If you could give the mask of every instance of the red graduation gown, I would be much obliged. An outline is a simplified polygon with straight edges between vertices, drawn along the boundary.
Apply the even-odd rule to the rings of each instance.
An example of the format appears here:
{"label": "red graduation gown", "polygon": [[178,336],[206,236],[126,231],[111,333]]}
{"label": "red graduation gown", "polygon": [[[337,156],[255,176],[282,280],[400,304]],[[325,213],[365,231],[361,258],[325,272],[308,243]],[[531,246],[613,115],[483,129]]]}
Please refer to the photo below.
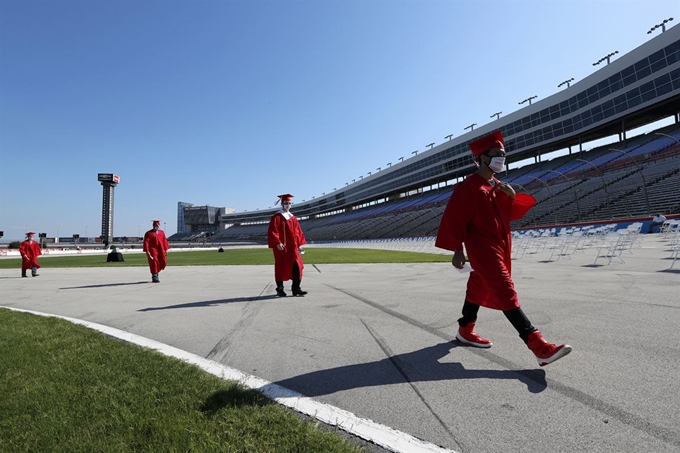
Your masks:
{"label": "red graduation gown", "polygon": [[[268,229],[268,246],[273,249],[275,264],[275,281],[282,281],[291,280],[293,276],[293,264],[297,262],[300,273],[300,279],[302,279],[304,265],[298,248],[307,243],[297,218],[293,215],[282,210],[272,216]],[[284,244],[285,247],[283,251],[278,250],[277,244]]]}
{"label": "red graduation gown", "polygon": [[503,311],[521,307],[511,276],[511,238],[510,221],[522,218],[536,203],[536,198],[526,194],[516,194],[514,199],[496,188],[476,172],[460,183],[456,184],[440,223],[435,246],[452,251],[462,251],[464,242],[469,262],[473,270],[470,274],[467,285],[466,300],[479,305]]}
{"label": "red graduation gown", "polygon": [[38,268],[42,267],[38,263],[38,257],[42,254],[39,243],[32,241],[24,240],[20,245],[20,254],[22,258],[22,271],[28,270],[34,267]]}
{"label": "red graduation gown", "polygon": [[[147,256],[149,266],[151,274],[156,274],[165,269],[167,264],[166,253],[170,247],[164,232],[160,229],[156,232],[152,229],[145,233],[143,244],[143,252],[149,252],[150,257]],[[153,260],[149,258],[153,256]]]}

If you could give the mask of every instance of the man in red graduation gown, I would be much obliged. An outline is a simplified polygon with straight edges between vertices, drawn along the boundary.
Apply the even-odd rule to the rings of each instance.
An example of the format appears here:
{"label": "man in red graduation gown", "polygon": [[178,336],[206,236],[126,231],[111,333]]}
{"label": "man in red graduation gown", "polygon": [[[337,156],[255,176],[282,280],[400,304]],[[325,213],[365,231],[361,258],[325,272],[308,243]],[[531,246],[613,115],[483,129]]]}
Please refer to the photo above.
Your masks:
{"label": "man in red graduation gown", "polygon": [[42,255],[41,249],[39,244],[33,240],[34,232],[26,232],[26,238],[20,245],[20,254],[22,258],[22,277],[27,277],[26,270],[31,269],[33,277],[39,276],[37,269],[41,267],[38,263],[38,256]]}
{"label": "man in red graduation gown", "polygon": [[159,273],[166,268],[167,262],[167,251],[170,247],[167,239],[163,230],[160,230],[160,220],[154,220],[152,224],[152,229],[145,233],[143,244],[143,251],[146,252],[148,262],[151,274],[152,274],[152,282],[159,283]]}
{"label": "man in red graduation gown", "polygon": [[300,247],[307,243],[297,218],[290,211],[293,195],[289,194],[278,195],[283,208],[272,216],[268,229],[268,246],[273,249],[275,264],[274,270],[276,285],[276,292],[279,297],[283,297],[287,295],[284,289],[283,282],[292,279],[292,295],[297,296],[304,296],[307,292],[300,289],[304,266],[300,252]]}
{"label": "man in red graduation gown", "polygon": [[510,221],[522,218],[536,203],[535,197],[525,194],[516,194],[511,186],[495,178],[494,174],[505,170],[505,153],[503,135],[499,131],[468,144],[476,160],[477,171],[455,186],[441,221],[435,246],[454,252],[452,263],[455,268],[462,269],[466,261],[463,249],[464,244],[472,270],[468,279],[466,295],[456,337],[463,344],[483,348],[491,348],[492,342],[478,335],[474,331],[478,311],[481,306],[502,311],[518,332],[520,337],[535,355],[540,366],[544,366],[555,361],[571,352],[571,347],[565,344],[558,346],[544,340],[541,333],[531,323],[521,308],[511,275],[511,238]]}

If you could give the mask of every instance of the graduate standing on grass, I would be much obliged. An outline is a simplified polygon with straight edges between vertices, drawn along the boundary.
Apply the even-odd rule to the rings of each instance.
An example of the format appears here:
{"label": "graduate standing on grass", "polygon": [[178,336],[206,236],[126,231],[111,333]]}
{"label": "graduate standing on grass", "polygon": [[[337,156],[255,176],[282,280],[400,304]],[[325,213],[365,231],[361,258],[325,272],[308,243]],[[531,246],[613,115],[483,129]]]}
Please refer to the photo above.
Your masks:
{"label": "graduate standing on grass", "polygon": [[534,327],[521,308],[511,275],[511,240],[510,221],[522,218],[536,203],[536,198],[526,194],[517,194],[510,185],[495,178],[494,174],[505,170],[505,153],[502,135],[500,131],[470,143],[470,147],[479,170],[455,186],[440,223],[435,246],[453,251],[452,266],[462,270],[466,261],[463,249],[464,244],[472,269],[467,284],[467,290],[456,338],[460,343],[481,348],[491,348],[492,342],[475,333],[474,328],[480,306],[502,311],[518,332],[520,337],[535,355],[540,366],[544,366],[557,360],[571,352],[571,347],[564,344],[557,346],[544,340],[540,331]]}
{"label": "graduate standing on grass", "polygon": [[163,230],[160,230],[160,220],[154,220],[152,224],[152,229],[146,232],[144,236],[143,246],[143,250],[146,254],[151,274],[152,274],[152,282],[159,283],[159,273],[166,268],[167,262],[167,251],[170,247],[167,239]]}
{"label": "graduate standing on grass", "polygon": [[34,232],[26,232],[26,238],[20,245],[20,249],[19,249],[22,260],[22,277],[27,277],[26,271],[30,268],[33,277],[39,276],[37,269],[41,267],[38,263],[38,256],[42,255],[41,249],[39,244],[33,240]]}
{"label": "graduate standing on grass", "polygon": [[306,242],[303,232],[297,219],[290,211],[293,195],[289,194],[278,195],[279,199],[276,203],[281,202],[282,209],[272,216],[268,229],[268,246],[273,249],[275,264],[274,270],[276,285],[276,292],[279,297],[283,297],[287,295],[284,290],[283,281],[292,280],[292,295],[297,296],[303,296],[308,293],[300,289],[304,266],[301,256],[300,249]]}

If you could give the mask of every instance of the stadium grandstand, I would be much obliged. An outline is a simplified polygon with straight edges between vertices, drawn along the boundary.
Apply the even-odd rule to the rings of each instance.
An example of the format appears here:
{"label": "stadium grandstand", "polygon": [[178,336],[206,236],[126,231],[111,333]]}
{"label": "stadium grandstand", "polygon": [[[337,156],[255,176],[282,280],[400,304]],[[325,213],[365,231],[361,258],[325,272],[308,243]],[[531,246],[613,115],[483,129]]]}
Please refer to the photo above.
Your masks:
{"label": "stadium grandstand", "polygon": [[[680,45],[680,26],[674,26],[587,77],[548,97],[450,140],[323,196],[297,203],[294,212],[300,221],[308,241],[336,241],[435,236],[453,185],[475,170],[468,147],[469,143],[499,129],[504,135],[508,170],[497,177],[512,184],[516,191],[532,194],[539,202],[523,220],[512,223],[515,229],[541,228],[624,220],[647,219],[657,213],[680,214]],[[170,241],[265,242],[268,223],[276,208],[251,212],[230,212],[229,208],[199,207],[181,203],[183,223]],[[664,120],[672,120],[670,125],[635,136],[630,131]],[[608,144],[586,149],[589,143],[605,141],[609,138]]]}

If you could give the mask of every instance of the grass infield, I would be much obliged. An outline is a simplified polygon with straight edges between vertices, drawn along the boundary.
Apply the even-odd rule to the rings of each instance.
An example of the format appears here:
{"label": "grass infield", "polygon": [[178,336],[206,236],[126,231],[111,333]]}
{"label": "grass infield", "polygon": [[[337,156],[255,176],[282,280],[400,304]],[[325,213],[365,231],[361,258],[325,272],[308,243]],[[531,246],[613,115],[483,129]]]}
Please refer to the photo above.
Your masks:
{"label": "grass infield", "polygon": [[[305,264],[397,263],[436,262],[450,262],[452,256],[422,253],[396,251],[340,248],[306,248],[303,260]],[[235,265],[274,265],[272,251],[267,248],[260,249],[227,249],[222,253],[211,250],[172,252],[168,253],[168,266]],[[106,263],[106,255],[45,256],[39,258],[39,264],[44,268],[106,267],[148,266],[145,254],[139,253],[123,253],[124,262],[112,262]],[[5,258],[0,261],[0,269],[21,269],[21,258]]]}
{"label": "grass infield", "polygon": [[333,453],[362,451],[359,446],[345,440],[338,434],[305,421],[282,406],[273,403],[254,390],[245,389],[233,382],[224,381],[180,360],[166,357],[157,352],[116,340],[95,331],[61,320],[0,309],[0,449],[3,453],[24,452],[258,452],[324,452]]}

